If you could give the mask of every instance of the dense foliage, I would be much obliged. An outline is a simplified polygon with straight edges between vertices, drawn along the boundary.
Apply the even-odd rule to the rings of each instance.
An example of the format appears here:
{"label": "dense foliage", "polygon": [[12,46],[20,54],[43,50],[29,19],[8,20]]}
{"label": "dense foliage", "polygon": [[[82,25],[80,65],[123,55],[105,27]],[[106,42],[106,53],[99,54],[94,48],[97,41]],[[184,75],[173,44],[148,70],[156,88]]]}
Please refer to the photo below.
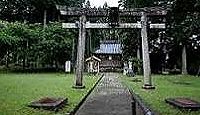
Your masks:
{"label": "dense foliage", "polygon": [[5,64],[5,65],[9,66],[9,64],[14,64],[19,66],[28,67],[43,67],[47,66],[52,67],[58,67],[59,65],[63,65],[66,60],[71,60],[72,42],[75,37],[74,36],[70,31],[62,29],[61,25],[58,23],[52,23],[47,26],[49,27],[44,30],[42,26],[41,25],[33,24],[27,24],[15,22],[14,23],[10,23],[3,21],[1,21],[0,26],[1,24],[0,36],[1,62],[0,60],[1,64]]}
{"label": "dense foliage", "polygon": [[[60,21],[60,16],[59,12],[56,8],[56,5],[65,5],[69,7],[82,7],[83,0],[2,0],[0,3],[0,20],[2,20],[0,23],[1,28],[0,31],[0,50],[1,48],[0,57],[0,65],[6,65],[7,68],[11,66],[17,67],[29,68],[39,68],[44,67],[57,68],[61,68],[66,60],[71,60],[72,55],[73,43],[75,36],[77,37],[73,30],[63,30],[60,23],[55,21]],[[44,26],[41,25],[43,22]]]}

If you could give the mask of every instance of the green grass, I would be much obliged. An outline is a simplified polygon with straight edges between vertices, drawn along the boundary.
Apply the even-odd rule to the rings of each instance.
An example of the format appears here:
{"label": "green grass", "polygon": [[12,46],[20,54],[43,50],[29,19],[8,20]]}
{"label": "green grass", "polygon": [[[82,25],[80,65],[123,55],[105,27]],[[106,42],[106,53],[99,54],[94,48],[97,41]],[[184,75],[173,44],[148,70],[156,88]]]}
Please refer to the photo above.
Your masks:
{"label": "green grass", "polygon": [[[159,114],[162,115],[200,115],[200,111],[190,111],[180,110],[172,106],[167,104],[164,100],[167,98],[182,97],[184,97],[196,100],[200,102],[200,79],[199,77],[187,76],[183,76],[179,75],[175,76],[165,75],[153,75],[153,82],[156,88],[155,90],[145,90],[141,88],[143,84],[143,82],[132,82],[133,79],[139,79],[143,80],[142,76],[137,76],[136,78],[122,77],[122,81],[131,89],[143,99],[146,104],[150,106],[150,108],[151,108]],[[185,84],[180,84],[180,83],[184,83]]]}
{"label": "green grass", "polygon": [[0,115],[46,115],[55,114],[55,112],[45,110],[33,109],[29,107],[26,105],[32,101],[37,100],[43,97],[67,97],[69,102],[67,103],[69,104],[57,113],[61,114],[66,113],[72,111],[73,109],[87,93],[93,86],[95,83],[99,78],[100,77],[89,76],[91,77],[85,76],[84,79],[84,83],[86,87],[85,89],[73,89],[72,87],[74,83],[74,75],[70,74],[53,73],[33,74],[13,74],[7,73],[9,74],[0,74]]}

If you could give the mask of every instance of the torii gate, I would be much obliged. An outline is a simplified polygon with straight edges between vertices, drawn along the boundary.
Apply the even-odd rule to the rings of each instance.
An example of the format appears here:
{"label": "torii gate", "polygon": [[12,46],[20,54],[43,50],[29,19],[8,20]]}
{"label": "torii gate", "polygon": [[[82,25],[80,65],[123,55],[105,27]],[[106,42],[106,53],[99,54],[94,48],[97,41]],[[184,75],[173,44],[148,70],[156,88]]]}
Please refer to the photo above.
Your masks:
{"label": "torii gate", "polygon": [[61,6],[57,5],[57,9],[59,9],[61,14],[62,15],[69,16],[73,16],[80,17],[79,22],[80,23],[62,23],[62,27],[65,28],[75,28],[79,29],[79,34],[77,51],[76,72],[76,78],[75,87],[78,88],[84,88],[84,86],[82,82],[84,66],[84,61],[85,45],[86,33],[86,29],[111,28],[121,29],[128,28],[137,28],[141,29],[142,45],[143,62],[144,82],[143,88],[148,89],[156,88],[152,85],[151,74],[150,64],[149,51],[148,43],[147,30],[147,25],[150,29],[151,28],[165,29],[165,23],[159,24],[160,23],[150,24],[148,25],[147,18],[147,16],[163,16],[167,14],[167,9],[162,7],[139,8],[131,9],[118,9],[117,7],[119,17],[141,16],[141,21],[138,23],[122,23],[116,24],[118,25],[114,27],[108,23],[94,23],[86,22],[86,17],[108,17],[110,12],[108,12],[108,9],[84,8],[68,8],[65,6]]}

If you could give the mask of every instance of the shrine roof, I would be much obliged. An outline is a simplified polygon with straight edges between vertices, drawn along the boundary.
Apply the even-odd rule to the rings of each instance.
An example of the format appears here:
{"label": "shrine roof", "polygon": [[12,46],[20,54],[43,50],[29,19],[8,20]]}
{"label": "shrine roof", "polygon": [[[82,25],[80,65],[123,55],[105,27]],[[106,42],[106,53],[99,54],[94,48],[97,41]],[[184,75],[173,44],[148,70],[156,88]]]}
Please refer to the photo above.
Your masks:
{"label": "shrine roof", "polygon": [[100,44],[100,48],[94,52],[97,54],[122,54],[122,48],[120,42],[116,40],[103,40],[105,41],[101,41]]}
{"label": "shrine roof", "polygon": [[87,57],[86,62],[91,60],[95,60],[100,62],[102,60],[100,59],[99,58],[95,56],[92,56],[88,58]]}

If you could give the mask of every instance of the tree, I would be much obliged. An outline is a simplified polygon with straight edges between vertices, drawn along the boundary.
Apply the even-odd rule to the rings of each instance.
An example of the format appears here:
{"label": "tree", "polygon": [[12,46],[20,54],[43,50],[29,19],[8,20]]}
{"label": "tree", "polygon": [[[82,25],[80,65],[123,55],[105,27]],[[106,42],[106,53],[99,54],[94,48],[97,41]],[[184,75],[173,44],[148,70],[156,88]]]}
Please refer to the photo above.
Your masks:
{"label": "tree", "polygon": [[66,60],[71,60],[72,40],[75,38],[71,32],[67,30],[63,30],[60,24],[58,23],[54,23],[48,24],[48,29],[47,27],[44,31],[41,25],[20,23],[18,22],[12,23],[4,22],[4,21],[0,23],[1,28],[0,33],[0,46],[1,50],[0,57],[0,64],[4,64],[8,67],[9,63],[18,65],[20,67],[22,66],[23,69],[35,67],[41,67],[40,64],[43,64],[43,67],[50,67],[46,65],[52,65],[50,66],[58,69],[61,65],[63,65]]}
{"label": "tree", "polygon": [[177,0],[174,5],[173,9],[173,13],[172,17],[174,18],[174,22],[172,23],[174,36],[180,45],[182,45],[182,74],[187,74],[187,45],[189,37],[192,36],[194,29],[194,24],[195,26],[193,19],[194,12],[195,8],[194,7],[196,3],[196,0],[190,0],[192,1],[184,0]]}
{"label": "tree", "polygon": [[155,6],[155,3],[159,1],[167,1],[165,0],[119,0],[119,3],[121,7],[128,8],[140,8],[147,7],[151,7]]}
{"label": "tree", "polygon": [[37,46],[38,46],[41,52],[41,57],[42,57],[44,62],[47,63],[51,64],[52,68],[55,64],[56,68],[57,68],[59,64],[64,64],[65,61],[71,59],[72,41],[73,40],[72,38],[74,37],[71,32],[62,29],[61,26],[58,25],[58,23],[52,23],[54,24],[49,24],[48,28],[46,28],[43,32],[44,36],[43,40],[39,42]]}
{"label": "tree", "polygon": [[48,20],[53,21],[57,20],[56,19],[56,15],[59,15],[59,11],[58,13],[55,5],[57,4],[64,5],[71,7],[82,7],[82,3],[84,3],[84,0],[45,0],[3,0],[1,1],[0,2],[0,17],[2,20],[13,21],[18,21],[22,22],[27,21],[33,23],[39,23],[43,22],[45,26],[48,21]]}
{"label": "tree", "polygon": [[43,15],[43,23],[45,28],[47,21],[47,16],[48,14],[46,13],[51,13],[53,14],[58,13],[56,9],[56,5],[58,4],[60,5],[64,5],[70,7],[82,7],[82,4],[85,2],[82,0],[56,0],[58,1],[52,0],[31,0],[31,3],[35,9],[35,11],[39,11],[41,15],[42,13]]}
{"label": "tree", "polygon": [[103,9],[107,9],[109,7],[106,1],[103,6]]}
{"label": "tree", "polygon": [[87,8],[91,8],[90,2],[91,1],[87,0],[87,2],[86,2],[84,7]]}
{"label": "tree", "polygon": [[1,51],[0,56],[0,64],[3,61],[5,61],[5,64],[7,68],[8,68],[10,57],[10,55],[15,47],[16,47],[16,45],[20,40],[20,38],[18,36],[14,35],[13,36],[12,28],[12,24],[8,23],[9,22],[2,21],[0,24],[1,25],[0,36],[0,47]]}
{"label": "tree", "polygon": [[13,21],[20,21],[24,22],[22,21],[27,20],[28,17],[27,16],[31,13],[32,9],[32,8],[30,4],[29,0],[1,0],[0,3],[0,17],[2,20]]}

